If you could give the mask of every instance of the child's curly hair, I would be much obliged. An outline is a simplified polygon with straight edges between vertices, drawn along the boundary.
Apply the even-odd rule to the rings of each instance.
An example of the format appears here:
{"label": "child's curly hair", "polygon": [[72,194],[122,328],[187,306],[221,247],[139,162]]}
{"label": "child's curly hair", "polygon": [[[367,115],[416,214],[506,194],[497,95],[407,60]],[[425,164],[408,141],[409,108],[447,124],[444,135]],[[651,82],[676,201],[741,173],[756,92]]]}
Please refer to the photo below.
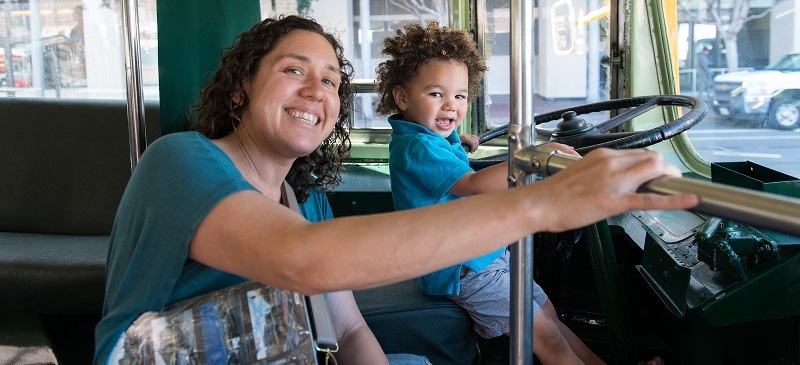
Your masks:
{"label": "child's curly hair", "polygon": [[399,111],[394,99],[392,91],[395,86],[402,85],[418,73],[420,66],[431,60],[458,61],[466,65],[468,72],[468,100],[472,100],[480,90],[482,77],[487,68],[483,59],[469,33],[463,30],[453,30],[445,26],[441,28],[437,22],[432,22],[425,28],[418,24],[408,24],[404,26],[405,33],[400,28],[396,32],[396,36],[384,39],[384,48],[382,53],[391,56],[389,60],[382,62],[376,70],[378,84],[376,89],[380,95],[376,110],[380,115],[388,115]]}

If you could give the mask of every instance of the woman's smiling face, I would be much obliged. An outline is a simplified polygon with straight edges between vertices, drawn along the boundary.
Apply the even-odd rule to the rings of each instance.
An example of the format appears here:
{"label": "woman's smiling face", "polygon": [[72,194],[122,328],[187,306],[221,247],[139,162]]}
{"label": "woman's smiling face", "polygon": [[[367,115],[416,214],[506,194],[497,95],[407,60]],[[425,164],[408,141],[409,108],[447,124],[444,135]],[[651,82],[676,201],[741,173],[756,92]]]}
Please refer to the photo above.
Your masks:
{"label": "woman's smiling face", "polygon": [[262,140],[260,147],[288,157],[298,157],[307,155],[315,150],[332,131],[339,115],[340,105],[338,90],[341,81],[340,66],[333,48],[325,38],[316,33],[303,30],[294,30],[286,35],[260,62],[258,71],[245,87],[250,101],[248,109],[243,115],[243,122],[254,131],[254,137]]}

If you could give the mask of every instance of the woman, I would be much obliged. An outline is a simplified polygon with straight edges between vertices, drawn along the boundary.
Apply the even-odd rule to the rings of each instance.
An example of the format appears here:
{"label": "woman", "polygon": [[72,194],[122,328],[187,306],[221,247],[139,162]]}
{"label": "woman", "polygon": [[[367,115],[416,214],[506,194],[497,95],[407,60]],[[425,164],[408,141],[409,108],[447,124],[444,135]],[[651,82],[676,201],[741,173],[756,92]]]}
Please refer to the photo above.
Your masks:
{"label": "woman", "polygon": [[[582,226],[630,209],[684,209],[698,204],[695,196],[663,196],[635,193],[640,184],[665,174],[678,175],[678,169],[662,161],[658,154],[644,151],[599,151],[541,183],[497,193],[485,194],[427,208],[387,214],[329,220],[312,224],[283,203],[285,180],[302,203],[312,189],[333,187],[339,180],[338,167],[350,148],[345,126],[350,98],[349,83],[352,72],[338,41],[312,20],[291,16],[279,19],[267,19],[242,35],[224,57],[212,81],[203,90],[198,107],[197,132],[176,133],[162,137],[147,149],[131,178],[119,208],[112,233],[103,317],[96,330],[96,363],[105,363],[114,347],[121,348],[120,334],[143,312],[160,311],[171,303],[250,280],[306,294],[330,292],[329,301],[341,348],[337,357],[342,364],[387,364],[386,357],[361,316],[349,290],[368,288],[408,279],[490,252],[535,231],[559,231]],[[474,229],[459,231],[440,229],[457,225]]]}

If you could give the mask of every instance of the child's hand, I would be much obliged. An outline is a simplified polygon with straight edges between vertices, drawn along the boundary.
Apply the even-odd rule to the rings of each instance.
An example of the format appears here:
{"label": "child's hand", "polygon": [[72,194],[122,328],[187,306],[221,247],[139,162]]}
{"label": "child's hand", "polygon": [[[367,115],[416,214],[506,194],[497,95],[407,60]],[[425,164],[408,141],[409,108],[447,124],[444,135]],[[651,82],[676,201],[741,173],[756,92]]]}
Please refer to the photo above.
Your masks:
{"label": "child's hand", "polygon": [[460,139],[462,147],[464,147],[465,151],[469,153],[475,152],[479,146],[479,139],[476,135],[468,134],[460,135]]}

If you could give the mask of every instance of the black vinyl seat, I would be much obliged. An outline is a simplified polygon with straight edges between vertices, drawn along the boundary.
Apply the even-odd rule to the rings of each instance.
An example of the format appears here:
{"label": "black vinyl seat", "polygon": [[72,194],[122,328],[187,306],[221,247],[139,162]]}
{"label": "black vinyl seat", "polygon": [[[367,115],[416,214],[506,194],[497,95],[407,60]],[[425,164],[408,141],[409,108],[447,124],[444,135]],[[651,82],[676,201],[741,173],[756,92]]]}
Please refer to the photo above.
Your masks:
{"label": "black vinyl seat", "polygon": [[378,339],[385,352],[390,353],[412,352],[425,355],[432,364],[474,364],[479,360],[477,344],[478,337],[473,328],[473,321],[465,311],[451,301],[441,296],[429,296],[420,291],[416,279],[376,288],[354,292],[355,299],[366,321]]}
{"label": "black vinyl seat", "polygon": [[[108,248],[108,239],[116,210],[130,175],[130,153],[128,147],[127,106],[125,100],[73,100],[51,99],[0,98],[0,170],[0,243],[0,311],[15,311],[39,313],[100,313],[103,297],[105,261]],[[148,103],[145,113],[151,142],[158,133],[158,104]]]}
{"label": "black vinyl seat", "polygon": [[[104,293],[104,278],[109,236],[116,210],[130,175],[130,154],[128,146],[127,106],[125,100],[79,100],[24,98],[0,98],[0,363],[29,364],[38,363],[91,364],[94,347],[94,327],[100,317]],[[152,141],[160,135],[158,103],[145,103],[148,141]]]}

